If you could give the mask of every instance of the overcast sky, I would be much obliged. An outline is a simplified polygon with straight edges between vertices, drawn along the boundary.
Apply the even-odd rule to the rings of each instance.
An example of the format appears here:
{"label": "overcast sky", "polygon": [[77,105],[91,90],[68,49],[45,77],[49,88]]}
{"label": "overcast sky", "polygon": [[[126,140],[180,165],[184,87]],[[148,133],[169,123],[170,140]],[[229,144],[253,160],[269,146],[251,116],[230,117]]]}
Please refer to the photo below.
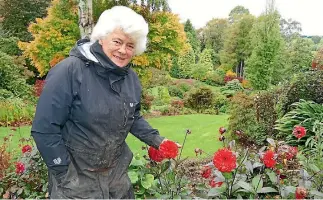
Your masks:
{"label": "overcast sky", "polygon": [[[259,16],[265,10],[266,0],[167,0],[173,13],[179,14],[181,21],[184,21],[190,19],[195,28],[202,28],[207,22],[213,18],[227,18],[230,12],[234,7],[239,5],[243,6],[249,10],[252,15]],[[307,35],[319,35],[323,36],[323,0],[276,0],[275,3],[277,9],[284,19],[291,18],[301,23],[302,29],[302,34]]]}

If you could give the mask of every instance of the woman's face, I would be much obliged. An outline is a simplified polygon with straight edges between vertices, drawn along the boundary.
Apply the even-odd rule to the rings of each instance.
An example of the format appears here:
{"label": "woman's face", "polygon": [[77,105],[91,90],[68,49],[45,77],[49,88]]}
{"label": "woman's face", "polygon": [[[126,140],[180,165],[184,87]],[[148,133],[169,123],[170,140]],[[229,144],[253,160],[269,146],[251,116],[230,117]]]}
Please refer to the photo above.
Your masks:
{"label": "woman's face", "polygon": [[104,52],[110,59],[115,64],[120,67],[125,67],[131,60],[134,55],[135,51],[135,44],[132,38],[131,38],[121,30],[120,29],[116,29],[111,33],[106,37],[106,38],[99,41],[102,46]]}

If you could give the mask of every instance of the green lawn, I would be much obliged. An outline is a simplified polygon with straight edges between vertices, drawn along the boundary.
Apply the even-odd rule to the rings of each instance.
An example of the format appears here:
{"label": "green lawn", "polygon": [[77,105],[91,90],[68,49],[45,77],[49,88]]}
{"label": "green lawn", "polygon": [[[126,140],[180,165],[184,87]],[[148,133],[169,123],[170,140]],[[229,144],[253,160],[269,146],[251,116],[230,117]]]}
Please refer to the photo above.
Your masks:
{"label": "green lawn", "polygon": [[[155,128],[159,130],[161,135],[169,139],[177,142],[182,144],[187,129],[191,129],[192,134],[188,135],[183,151],[182,155],[184,156],[195,157],[194,148],[200,148],[207,152],[212,153],[222,145],[218,140],[219,135],[218,131],[219,127],[227,125],[227,115],[210,115],[196,114],[194,115],[172,116],[153,118],[148,119],[149,123]],[[2,138],[12,133],[14,135],[12,138],[11,147],[18,147],[19,139],[23,137],[30,137],[30,126],[17,128],[17,131],[13,131],[8,128],[0,127],[0,139],[2,144]],[[140,149],[144,144],[132,135],[128,135],[127,142],[134,153],[135,154],[145,154],[146,152]]]}

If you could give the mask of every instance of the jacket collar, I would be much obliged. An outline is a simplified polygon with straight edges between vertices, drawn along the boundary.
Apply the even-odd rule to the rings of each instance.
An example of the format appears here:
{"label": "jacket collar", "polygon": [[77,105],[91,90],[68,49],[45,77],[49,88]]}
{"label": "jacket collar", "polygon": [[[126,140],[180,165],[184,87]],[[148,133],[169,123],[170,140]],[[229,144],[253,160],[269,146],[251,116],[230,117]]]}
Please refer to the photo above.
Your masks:
{"label": "jacket collar", "polygon": [[97,69],[101,76],[102,75],[112,72],[113,73],[116,75],[120,76],[124,76],[128,74],[128,69],[129,71],[130,64],[124,67],[120,67],[113,63],[110,59],[104,52],[101,45],[100,45],[98,41],[97,41],[91,45],[90,50],[91,52],[94,56],[99,62],[102,67],[102,69]]}

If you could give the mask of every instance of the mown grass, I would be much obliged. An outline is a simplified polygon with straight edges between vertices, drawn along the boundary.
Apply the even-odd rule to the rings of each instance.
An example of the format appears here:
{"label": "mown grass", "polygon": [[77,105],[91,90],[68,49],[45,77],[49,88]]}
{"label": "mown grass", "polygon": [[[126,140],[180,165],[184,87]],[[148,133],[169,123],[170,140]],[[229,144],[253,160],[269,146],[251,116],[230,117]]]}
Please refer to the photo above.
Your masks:
{"label": "mown grass", "polygon": [[[171,116],[152,118],[148,119],[148,121],[152,127],[158,129],[161,135],[169,139],[177,142],[181,144],[183,143],[185,135],[187,129],[190,129],[192,133],[187,136],[186,142],[183,149],[182,156],[187,157],[195,157],[194,149],[197,148],[203,149],[206,152],[212,153],[218,149],[221,145],[221,143],[218,139],[219,135],[218,131],[219,127],[227,125],[227,115],[212,115],[197,114],[193,115]],[[2,143],[5,136],[11,138],[9,150],[15,149],[19,148],[20,139],[30,137],[30,126],[26,126],[22,127],[19,127],[14,130],[10,127],[0,127],[0,143]],[[140,148],[145,145],[138,139],[133,136],[134,135],[128,134],[127,142],[134,154],[138,154],[142,155],[147,153]],[[9,137],[10,133],[13,136]]]}

